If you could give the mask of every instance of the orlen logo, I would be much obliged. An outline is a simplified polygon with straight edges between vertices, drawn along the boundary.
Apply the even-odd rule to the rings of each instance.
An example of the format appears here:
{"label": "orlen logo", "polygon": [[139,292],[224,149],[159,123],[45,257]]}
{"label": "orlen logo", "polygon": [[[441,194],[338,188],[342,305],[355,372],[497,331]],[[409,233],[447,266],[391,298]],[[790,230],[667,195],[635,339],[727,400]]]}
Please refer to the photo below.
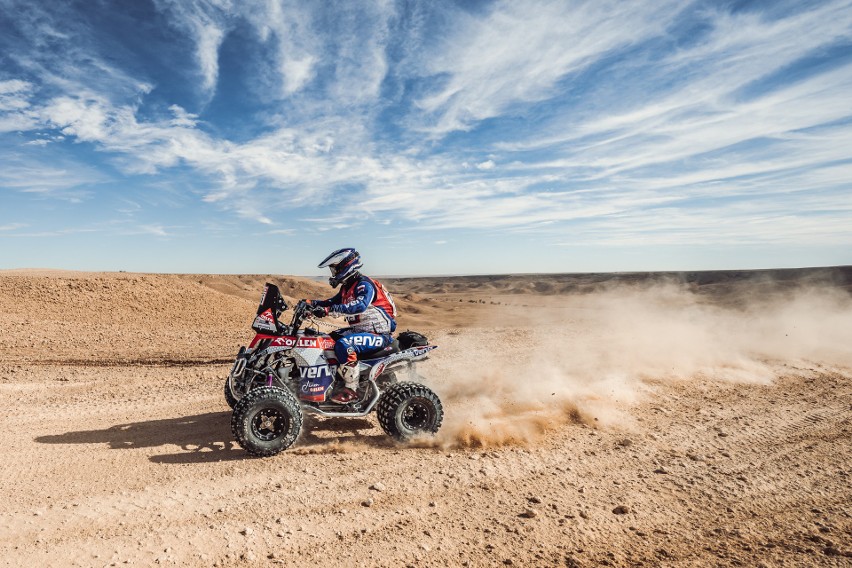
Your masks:
{"label": "orlen logo", "polygon": [[334,345],[334,341],[330,338],[321,337],[319,338],[314,337],[310,338],[304,338],[299,338],[296,346],[300,348],[314,348],[331,349]]}
{"label": "orlen logo", "polygon": [[320,366],[303,367],[299,368],[301,379],[314,379],[331,377],[331,369],[326,365],[322,365]]}
{"label": "orlen logo", "polygon": [[270,309],[268,309],[262,313],[258,315],[258,317],[268,322],[273,323],[274,319],[272,313]]}
{"label": "orlen logo", "polygon": [[285,336],[274,339],[271,344],[273,346],[278,346],[304,348],[314,348],[331,349],[334,345],[334,341],[330,338],[320,337],[322,338],[306,338],[304,337],[298,338],[291,336]]}
{"label": "orlen logo", "polygon": [[322,396],[330,387],[330,385],[317,384],[308,382],[306,382],[301,385],[301,393],[309,397]]}

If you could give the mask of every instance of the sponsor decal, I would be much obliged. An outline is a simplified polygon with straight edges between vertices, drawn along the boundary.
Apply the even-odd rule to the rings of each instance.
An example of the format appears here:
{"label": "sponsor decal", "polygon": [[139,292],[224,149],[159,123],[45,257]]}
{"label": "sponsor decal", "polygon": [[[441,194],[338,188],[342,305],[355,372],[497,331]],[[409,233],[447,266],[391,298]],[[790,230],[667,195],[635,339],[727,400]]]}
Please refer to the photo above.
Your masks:
{"label": "sponsor decal", "polygon": [[355,335],[348,340],[354,345],[374,347],[381,347],[384,343],[384,339],[379,336],[359,335]]}
{"label": "sponsor decal", "polygon": [[298,348],[311,348],[332,349],[334,346],[334,340],[328,337],[308,337],[280,336],[278,337],[273,337],[270,345],[271,347]]}
{"label": "sponsor decal", "polygon": [[407,350],[412,355],[416,357],[423,355],[435,348],[435,346],[425,346],[421,347]]}
{"label": "sponsor decal", "polygon": [[262,321],[256,321],[253,326],[254,328],[258,330],[262,330],[275,331],[275,327],[273,325],[261,320]]}
{"label": "sponsor decal", "polygon": [[330,390],[333,382],[333,376],[331,368],[327,365],[318,365],[320,366],[302,367],[299,369],[301,377],[299,398],[308,401],[321,402],[325,400],[327,392]]}
{"label": "sponsor decal", "polygon": [[277,347],[278,346],[302,348],[313,348],[332,349],[334,345],[334,340],[328,337],[304,337],[284,336],[282,337],[277,337],[272,341],[272,345]]}
{"label": "sponsor decal", "polygon": [[279,337],[272,341],[271,345],[276,346],[292,347],[295,346],[297,341],[295,337],[291,336],[285,336]]}
{"label": "sponsor decal", "polygon": [[257,329],[276,331],[274,320],[271,310],[267,310],[262,313],[257,315],[252,326]]}
{"label": "sponsor decal", "polygon": [[328,365],[321,365],[317,366],[299,367],[300,377],[303,379],[313,379],[331,377],[332,375],[331,370]]}

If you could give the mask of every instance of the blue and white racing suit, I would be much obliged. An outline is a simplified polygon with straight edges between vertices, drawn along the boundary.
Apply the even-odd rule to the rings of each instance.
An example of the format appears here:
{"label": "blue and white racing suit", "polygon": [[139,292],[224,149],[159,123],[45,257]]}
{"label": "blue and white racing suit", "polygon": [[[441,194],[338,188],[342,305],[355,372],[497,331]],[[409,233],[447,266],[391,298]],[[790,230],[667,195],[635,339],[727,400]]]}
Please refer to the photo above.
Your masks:
{"label": "blue and white racing suit", "polygon": [[396,328],[396,309],[392,298],[381,283],[363,275],[359,275],[350,282],[343,285],[335,296],[327,300],[314,300],[311,305],[326,307],[330,314],[343,315],[350,326],[337,331],[332,334],[335,340],[335,352],[339,364],[355,365],[357,360],[379,354],[394,342],[391,334]]}

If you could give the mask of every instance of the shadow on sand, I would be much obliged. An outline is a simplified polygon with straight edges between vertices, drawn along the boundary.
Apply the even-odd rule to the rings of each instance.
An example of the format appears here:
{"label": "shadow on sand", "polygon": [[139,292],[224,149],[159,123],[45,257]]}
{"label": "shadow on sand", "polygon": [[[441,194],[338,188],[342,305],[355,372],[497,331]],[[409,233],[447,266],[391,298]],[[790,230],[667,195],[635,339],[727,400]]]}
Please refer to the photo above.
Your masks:
{"label": "shadow on sand", "polygon": [[324,451],[338,451],[346,449],[340,446],[340,442],[353,442],[357,444],[373,447],[394,447],[394,441],[378,428],[375,423],[368,418],[322,418],[308,414],[304,416],[303,428],[299,439],[293,447],[294,450],[309,453],[313,452],[320,453]]}
{"label": "shadow on sand", "polygon": [[35,438],[36,442],[48,444],[107,444],[112,449],[128,449],[153,448],[172,445],[180,447],[182,451],[176,454],[149,457],[151,461],[162,463],[203,463],[245,458],[246,454],[234,443],[230,430],[230,412],[211,412],[192,416],[145,421],[115,425],[104,429],[68,432],[63,434],[42,436]]}
{"label": "shadow on sand", "polygon": [[[182,449],[178,453],[150,456],[150,462],[166,464],[181,464],[206,463],[254,458],[237,445],[230,430],[231,411],[207,413],[184,417],[162,419],[115,425],[104,429],[68,432],[61,434],[35,437],[35,442],[47,444],[108,444],[110,449],[127,449],[154,448],[162,446],[177,446]],[[376,429],[369,419],[320,419],[305,415],[302,434],[292,449],[321,453],[326,446],[335,446],[341,441],[355,441],[372,447],[385,447],[390,445],[385,435],[363,435],[360,430]]]}

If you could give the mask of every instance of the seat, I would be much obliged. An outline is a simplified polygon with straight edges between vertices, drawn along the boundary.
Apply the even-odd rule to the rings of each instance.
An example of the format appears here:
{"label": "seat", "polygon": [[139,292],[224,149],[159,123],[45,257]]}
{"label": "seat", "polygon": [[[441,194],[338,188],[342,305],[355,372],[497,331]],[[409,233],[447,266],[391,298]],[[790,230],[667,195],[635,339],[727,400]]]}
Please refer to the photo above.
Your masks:
{"label": "seat", "polygon": [[376,363],[390,355],[399,352],[400,348],[398,340],[394,338],[391,344],[383,349],[378,353],[373,355],[380,355],[377,357],[372,357],[368,359],[361,359],[360,362],[364,363],[371,366],[375,365]]}

